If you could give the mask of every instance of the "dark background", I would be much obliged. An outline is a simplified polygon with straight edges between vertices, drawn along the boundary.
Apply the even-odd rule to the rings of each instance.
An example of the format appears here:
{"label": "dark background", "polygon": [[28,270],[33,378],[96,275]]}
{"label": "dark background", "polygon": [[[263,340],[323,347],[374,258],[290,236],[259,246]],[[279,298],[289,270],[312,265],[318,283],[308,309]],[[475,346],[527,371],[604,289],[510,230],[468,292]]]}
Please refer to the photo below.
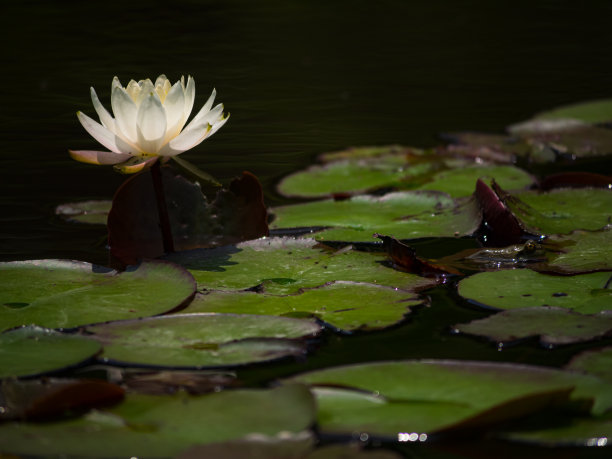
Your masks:
{"label": "dark background", "polygon": [[257,173],[265,187],[267,203],[273,205],[283,201],[274,193],[274,184],[281,176],[309,164],[316,154],[349,146],[399,143],[418,146],[434,146],[439,132],[458,130],[502,131],[505,126],[546,108],[577,101],[611,96],[612,66],[611,2],[607,1],[467,1],[447,2],[417,1],[222,0],[165,2],[38,1],[3,3],[3,79],[0,109],[0,256],[3,260],[56,257],[105,262],[104,229],[76,227],[58,220],[53,213],[56,204],[87,199],[109,199],[124,178],[107,167],[80,164],[69,159],[67,149],[102,149],[79,125],[75,113],[79,109],[95,117],[88,90],[93,85],[105,105],[110,108],[110,82],[116,74],[124,83],[165,73],[173,81],[188,73],[196,78],[196,111],[215,86],[232,118],[215,136],[182,156],[223,180],[247,170]]}

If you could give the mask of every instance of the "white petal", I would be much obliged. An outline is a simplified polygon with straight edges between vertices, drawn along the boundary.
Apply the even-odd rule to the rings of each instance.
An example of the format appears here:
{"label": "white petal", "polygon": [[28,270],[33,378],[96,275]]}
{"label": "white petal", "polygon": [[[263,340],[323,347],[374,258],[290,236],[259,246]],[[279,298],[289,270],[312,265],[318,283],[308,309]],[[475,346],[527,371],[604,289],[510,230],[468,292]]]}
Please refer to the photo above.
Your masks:
{"label": "white petal", "polygon": [[207,135],[206,138],[210,137],[211,136],[220,128],[226,123],[229,118],[229,112],[225,117],[215,123],[214,122],[210,131]]}
{"label": "white petal", "polygon": [[113,152],[131,154],[135,152],[135,149],[122,139],[112,132],[88,116],[81,112],[76,112],[79,120],[88,133],[104,146]]}
{"label": "white petal", "polygon": [[148,153],[153,154],[157,153],[161,146],[166,134],[166,128],[167,124],[166,117],[166,112],[157,94],[154,92],[143,100],[138,110],[137,120],[138,128],[138,144],[144,153]]}
{"label": "white petal", "polygon": [[103,165],[112,165],[124,162],[133,157],[132,155],[127,154],[110,152],[87,150],[69,150],[70,156],[74,159],[78,161],[90,164]]}
{"label": "white petal", "polygon": [[128,140],[134,143],[137,141],[136,122],[138,109],[135,103],[123,87],[114,87],[111,97],[111,103],[113,112],[115,116],[116,125],[118,129],[118,133],[120,133]]}
{"label": "white petal", "polygon": [[149,79],[139,81],[140,91],[138,97],[134,100],[137,106],[140,106],[143,100],[150,95],[150,93],[155,91],[155,88],[153,84],[150,79]]}
{"label": "white petal", "polygon": [[183,88],[180,81],[173,85],[171,89],[167,95],[164,103],[164,107],[166,112],[167,124],[167,140],[169,140],[177,135],[182,127],[182,122],[184,125],[184,115],[185,97]]}
{"label": "white petal", "polygon": [[207,136],[212,127],[210,124],[206,123],[192,128],[192,129],[184,131],[165,145],[158,153],[161,156],[175,156],[194,147],[203,141]]}
{"label": "white petal", "polygon": [[205,104],[196,115],[189,124],[186,129],[187,129],[191,126],[195,126],[201,124],[203,120],[203,117],[207,115],[211,108],[213,103],[216,96],[216,91],[214,88],[209,98]]}
{"label": "white petal", "polygon": [[113,89],[114,91],[115,87],[122,87],[120,81],[116,75],[113,79],[111,89],[111,94]]}
{"label": "white petal", "polygon": [[115,128],[115,123],[113,118],[110,114],[105,108],[100,101],[93,87],[91,87],[90,90],[92,101],[95,109],[103,126],[110,130],[114,132]]}
{"label": "white petal", "polygon": [[[185,119],[185,123],[188,118],[193,108],[195,97],[195,81],[190,75],[188,78],[187,84],[185,88],[185,105],[184,109]],[[212,106],[212,101],[211,104]]]}
{"label": "white petal", "polygon": [[141,87],[139,83],[132,79],[125,88],[125,89],[127,93],[133,101],[135,101],[139,99],[141,90]]}

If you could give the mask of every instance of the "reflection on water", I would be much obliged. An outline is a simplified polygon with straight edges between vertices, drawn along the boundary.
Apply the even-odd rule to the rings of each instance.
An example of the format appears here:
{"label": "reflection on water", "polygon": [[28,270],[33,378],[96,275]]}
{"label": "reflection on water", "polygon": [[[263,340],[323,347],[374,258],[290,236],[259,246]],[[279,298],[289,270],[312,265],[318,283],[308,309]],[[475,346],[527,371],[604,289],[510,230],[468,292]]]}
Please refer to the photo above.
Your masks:
{"label": "reflection on water", "polygon": [[541,109],[573,101],[608,96],[612,62],[609,52],[612,36],[607,23],[612,6],[609,2],[594,2],[588,9],[571,2],[513,2],[512,7],[480,0],[452,4],[417,1],[348,2],[214,0],[168,3],[144,14],[138,5],[120,4],[129,21],[117,20],[117,10],[107,1],[102,9],[95,2],[35,1],[8,4],[4,34],[19,45],[7,48],[5,78],[17,88],[4,87],[0,129],[2,143],[0,245],[1,259],[63,257],[105,262],[104,230],[64,224],[52,216],[55,205],[80,199],[109,199],[123,178],[108,168],[83,165],[69,160],[66,148],[97,148],[96,142],[84,133],[74,114],[79,109],[93,116],[88,87],[95,86],[102,101],[108,105],[111,79],[116,74],[124,81],[166,74],[173,81],[182,74],[193,74],[197,83],[196,105],[202,105],[214,85],[232,118],[222,131],[195,149],[184,157],[224,180],[248,169],[261,177],[269,205],[284,202],[274,191],[274,183],[282,176],[309,163],[316,154],[349,146],[398,143],[426,146],[436,142],[436,133],[461,129],[496,131]]}

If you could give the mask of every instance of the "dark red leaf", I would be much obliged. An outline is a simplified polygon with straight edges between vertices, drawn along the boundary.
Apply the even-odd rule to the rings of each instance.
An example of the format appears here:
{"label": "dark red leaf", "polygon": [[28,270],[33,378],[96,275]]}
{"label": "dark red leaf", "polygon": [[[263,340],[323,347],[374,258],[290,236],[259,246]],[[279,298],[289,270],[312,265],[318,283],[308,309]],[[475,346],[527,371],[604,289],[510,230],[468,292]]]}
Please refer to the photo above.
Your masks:
{"label": "dark red leaf", "polygon": [[496,245],[504,246],[518,243],[524,239],[527,234],[515,216],[505,203],[504,199],[510,197],[492,180],[492,188],[487,185],[480,179],[477,179],[475,194],[483,214],[483,224],[487,233],[487,242]]}
{"label": "dark red leaf", "polygon": [[383,241],[383,246],[386,250],[388,254],[396,265],[411,273],[427,277],[443,277],[452,274],[460,275],[461,273],[455,269],[436,265],[427,260],[417,257],[415,249],[401,242],[393,237],[377,234],[373,235]]}
{"label": "dark red leaf", "polygon": [[[245,171],[241,177],[233,180],[228,189],[218,191],[213,201],[209,202],[199,187],[176,173],[168,166],[162,166],[161,170],[164,192],[175,250],[182,250],[231,244],[268,235],[267,211],[263,201],[263,192],[257,177]],[[155,258],[164,254],[164,250],[157,204],[150,171],[145,171],[127,179],[116,192],[108,219],[109,243],[112,257],[121,265],[132,265],[144,258]]]}

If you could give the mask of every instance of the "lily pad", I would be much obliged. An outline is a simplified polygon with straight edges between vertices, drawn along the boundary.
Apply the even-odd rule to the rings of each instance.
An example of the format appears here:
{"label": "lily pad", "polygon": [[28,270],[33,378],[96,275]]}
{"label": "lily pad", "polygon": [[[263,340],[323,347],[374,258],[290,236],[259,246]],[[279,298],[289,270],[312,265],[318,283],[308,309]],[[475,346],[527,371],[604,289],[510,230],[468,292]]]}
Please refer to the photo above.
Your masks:
{"label": "lily pad", "polygon": [[68,203],[60,205],[56,208],[55,213],[68,221],[81,223],[106,225],[107,218],[112,204],[112,201],[96,200],[92,200],[82,202]]}
{"label": "lily pad", "polygon": [[333,227],[309,236],[319,240],[361,242],[372,242],[374,233],[391,235],[399,239],[412,239],[428,237],[446,237],[470,235],[480,226],[480,212],[474,201],[470,199],[461,204],[442,193],[422,191],[390,193],[382,197],[363,195],[340,201],[326,200],[309,203],[274,208],[272,212],[277,216],[271,225],[272,229],[303,227]]}
{"label": "lily pad", "polygon": [[418,187],[422,190],[434,190],[444,192],[455,198],[471,195],[474,191],[476,181],[480,178],[493,178],[502,188],[510,190],[517,190],[528,187],[534,184],[535,180],[530,174],[514,166],[504,165],[474,165],[467,167],[462,167],[440,172],[434,175],[430,182]]}
{"label": "lily pad", "polygon": [[302,374],[288,380],[309,384],[316,396],[318,409],[317,420],[322,431],[326,433],[345,434],[360,432],[386,437],[397,437],[398,432],[414,432],[425,436],[449,430],[488,426],[494,423],[526,415],[551,404],[562,403],[571,392],[573,399],[596,397],[594,412],[600,413],[609,407],[612,388],[596,378],[540,367],[483,362],[423,360],[369,363],[330,368]]}
{"label": "lily pad", "polygon": [[368,159],[392,156],[407,158],[425,156],[432,152],[412,147],[399,145],[387,145],[385,146],[373,146],[351,147],[344,150],[325,153],[318,156],[319,161],[326,163],[349,159],[353,160]]}
{"label": "lily pad", "polygon": [[197,250],[172,254],[167,258],[184,266],[192,273],[200,289],[243,290],[255,287],[270,294],[288,294],[297,292],[302,288],[319,286],[328,282],[341,280],[345,281],[364,282],[410,290],[434,285],[435,281],[395,270],[384,265],[385,256],[381,254],[359,252],[348,247],[334,251],[317,246],[315,241],[307,239],[281,238],[265,238],[240,244],[212,249]]}
{"label": "lily pad", "polygon": [[232,390],[200,396],[190,396],[182,392],[169,396],[128,394],[122,404],[105,411],[92,411],[80,419],[53,423],[5,423],[0,425],[0,442],[3,452],[21,455],[99,457],[101,453],[109,457],[173,457],[195,445],[237,439],[249,434],[276,435],[281,432],[296,433],[307,429],[313,421],[315,409],[311,395],[304,386],[290,385],[270,390]]}
{"label": "lily pad", "polygon": [[212,292],[197,297],[188,307],[187,312],[211,312],[278,315],[292,317],[316,317],[337,329],[345,331],[381,329],[400,322],[412,307],[423,304],[423,300],[416,295],[396,288],[357,282],[335,281],[319,287],[304,289],[299,293],[285,296],[270,295],[253,292]]}
{"label": "lily pad", "polygon": [[566,367],[567,368],[573,370],[585,372],[595,375],[611,383],[612,383],[612,347],[607,347],[601,349],[586,351],[574,357]]}
{"label": "lily pad", "polygon": [[59,370],[77,365],[91,358],[101,350],[101,346],[97,341],[75,335],[70,335],[39,327],[23,327],[0,334],[0,378],[31,376]]}
{"label": "lily pad", "polygon": [[483,306],[498,309],[510,309],[549,306],[554,306],[573,310],[582,314],[593,314],[605,311],[612,310],[612,291],[609,287],[611,272],[602,272],[569,276],[556,276],[538,273],[527,269],[513,269],[477,273],[460,281],[458,285],[459,294],[470,301]]}
{"label": "lily pad", "polygon": [[545,121],[554,121],[561,122],[578,121],[587,124],[593,124],[604,123],[612,120],[612,99],[599,99],[601,100],[586,101],[559,107],[536,114],[531,121],[526,122],[515,125],[510,128],[511,131],[523,131],[530,126],[529,122],[533,123]]}
{"label": "lily pad", "polygon": [[612,227],[608,226],[604,230],[595,232],[583,231],[576,231],[564,236],[552,236],[548,238],[545,244],[548,262],[539,269],[564,273],[581,273],[606,270],[612,270]]}
{"label": "lily pad", "polygon": [[598,230],[607,225],[612,220],[612,190],[584,188],[586,189],[557,189],[542,193],[534,191],[519,192],[513,195],[519,200],[510,198],[505,200],[506,204],[529,231],[546,234],[567,234],[577,229],[588,230]]}
{"label": "lily pad", "polygon": [[302,355],[306,352],[304,344],[292,340],[316,336],[322,328],[311,321],[296,319],[267,316],[223,314],[174,314],[166,316],[138,320],[113,322],[88,327],[87,331],[104,344],[104,349],[101,357],[107,362],[135,365],[194,369],[206,367],[230,366],[271,360],[292,355]]}
{"label": "lily pad", "polygon": [[277,188],[280,194],[285,196],[306,197],[322,197],[337,193],[357,193],[384,187],[398,185],[401,180],[429,172],[433,166],[432,162],[427,162],[409,166],[404,156],[385,156],[374,160],[342,161],[333,162],[322,166],[318,165],[311,166],[305,170],[297,172],[286,177],[280,182]]}
{"label": "lily pad", "polygon": [[499,434],[498,437],[508,440],[548,447],[610,447],[612,435],[612,415],[611,413],[595,418],[557,417],[555,424],[550,427],[550,418],[546,424],[542,419],[537,418],[532,421],[524,423],[526,427],[531,427]]}
{"label": "lily pad", "polygon": [[22,325],[35,324],[50,328],[70,328],[91,323],[156,315],[181,307],[193,297],[196,285],[191,275],[178,265],[161,261],[145,261],[137,267],[121,273],[84,262],[57,260],[32,260],[0,263],[0,271],[3,281],[0,285],[0,330]]}
{"label": "lily pad", "polygon": [[603,337],[612,332],[612,314],[598,314],[588,315],[580,314],[564,308],[552,307],[537,307],[533,308],[510,309],[480,320],[476,320],[466,324],[455,325],[454,329],[459,332],[485,337],[498,343],[507,343],[531,337],[539,336],[542,343],[549,346],[575,343],[587,341]]}

